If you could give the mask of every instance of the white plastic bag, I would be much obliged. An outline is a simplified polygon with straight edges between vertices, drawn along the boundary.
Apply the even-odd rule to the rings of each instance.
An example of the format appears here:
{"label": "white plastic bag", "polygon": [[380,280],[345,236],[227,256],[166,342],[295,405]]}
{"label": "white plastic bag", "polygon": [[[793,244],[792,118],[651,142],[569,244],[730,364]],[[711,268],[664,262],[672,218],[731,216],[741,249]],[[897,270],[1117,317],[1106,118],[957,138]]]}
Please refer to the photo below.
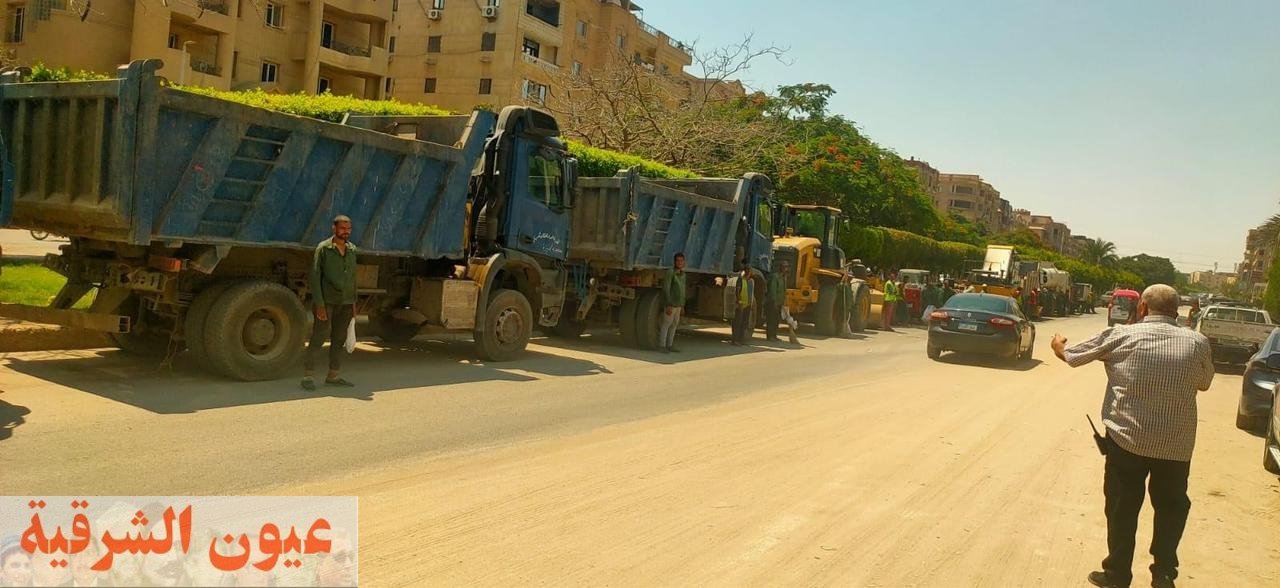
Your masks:
{"label": "white plastic bag", "polygon": [[352,353],[356,346],[355,318],[352,318],[348,326],[346,338],[344,344],[344,348],[348,353]]}

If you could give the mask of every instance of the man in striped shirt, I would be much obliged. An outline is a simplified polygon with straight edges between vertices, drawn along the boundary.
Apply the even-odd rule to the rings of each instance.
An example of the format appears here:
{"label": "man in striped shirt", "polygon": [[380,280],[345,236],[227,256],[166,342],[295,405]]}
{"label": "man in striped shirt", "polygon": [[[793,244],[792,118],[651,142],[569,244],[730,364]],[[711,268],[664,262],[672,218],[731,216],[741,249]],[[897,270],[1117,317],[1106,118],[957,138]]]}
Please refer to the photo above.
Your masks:
{"label": "man in striped shirt", "polygon": [[1138,518],[1149,478],[1151,502],[1155,512],[1151,553],[1155,559],[1151,569],[1154,587],[1173,586],[1179,564],[1176,553],[1190,509],[1187,484],[1196,431],[1198,391],[1209,389],[1214,373],[1209,344],[1203,334],[1177,326],[1179,297],[1175,289],[1159,283],[1144,290],[1138,309],[1141,322],[1106,329],[1093,338],[1068,348],[1066,338],[1056,334],[1051,346],[1058,358],[1075,368],[1095,360],[1103,362],[1109,379],[1102,406],[1102,421],[1106,428],[1104,489],[1109,553],[1102,563],[1103,570],[1091,573],[1087,579],[1098,587],[1129,587]]}

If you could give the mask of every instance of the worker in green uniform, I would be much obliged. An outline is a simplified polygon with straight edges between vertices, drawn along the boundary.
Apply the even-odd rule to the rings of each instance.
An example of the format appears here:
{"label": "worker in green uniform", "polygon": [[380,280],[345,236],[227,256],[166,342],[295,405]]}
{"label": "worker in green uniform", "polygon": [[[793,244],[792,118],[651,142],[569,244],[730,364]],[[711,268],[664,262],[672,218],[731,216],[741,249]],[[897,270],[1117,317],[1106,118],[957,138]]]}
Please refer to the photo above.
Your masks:
{"label": "worker in green uniform", "polygon": [[355,384],[340,377],[341,361],[349,325],[355,313],[357,269],[357,247],[349,242],[352,231],[351,218],[339,214],[333,220],[332,237],[319,243],[315,249],[309,282],[315,320],[313,331],[305,357],[304,375],[300,385],[307,390],[316,390],[313,375],[316,359],[327,337],[330,341],[328,356],[328,370],[325,380],[325,385],[350,387]]}
{"label": "worker in green uniform", "polygon": [[890,272],[890,273],[884,284],[884,301],[882,309],[882,330],[889,332],[895,331],[892,327],[895,309],[899,300],[899,287],[896,282],[897,276],[896,272]]}
{"label": "worker in green uniform", "polygon": [[777,333],[782,314],[782,309],[785,304],[785,285],[782,277],[789,271],[789,262],[781,261],[778,268],[770,274],[763,302],[766,319],[766,329],[767,341],[778,341]]}
{"label": "worker in green uniform", "polygon": [[661,295],[663,306],[663,313],[660,318],[659,349],[664,353],[680,351],[674,345],[674,339],[685,304],[686,276],[684,272],[685,258],[684,253],[680,252],[674,255],[673,266],[664,277],[661,286]]}

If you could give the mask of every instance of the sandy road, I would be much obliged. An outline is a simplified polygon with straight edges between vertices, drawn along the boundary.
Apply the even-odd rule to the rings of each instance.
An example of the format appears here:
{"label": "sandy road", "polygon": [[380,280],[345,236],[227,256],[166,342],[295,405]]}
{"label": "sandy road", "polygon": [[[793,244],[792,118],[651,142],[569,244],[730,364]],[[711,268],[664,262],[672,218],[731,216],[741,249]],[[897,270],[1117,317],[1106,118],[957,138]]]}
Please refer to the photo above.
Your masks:
{"label": "sandy road", "polygon": [[[1101,511],[1101,461],[1088,436],[1083,414],[1096,412],[1104,379],[1100,367],[1073,370],[1052,361],[1021,370],[968,360],[926,361],[919,331],[901,335],[877,335],[878,344],[832,341],[804,355],[720,358],[722,370],[786,370],[789,383],[761,379],[759,391],[724,402],[568,435],[556,435],[483,450],[406,461],[350,476],[279,488],[287,492],[361,495],[361,579],[369,585],[617,585],[1078,586],[1104,555],[1105,533]],[[1260,441],[1232,426],[1240,377],[1220,375],[1201,401],[1201,427],[1191,483],[1193,510],[1181,552],[1184,586],[1276,586],[1280,572],[1280,483],[1260,469]],[[1092,316],[1040,326],[1078,339],[1099,326]],[[1149,507],[1140,530],[1135,583],[1144,582],[1150,527]],[[809,361],[844,363],[840,373],[808,377]],[[1050,359],[1044,331],[1036,357]],[[720,384],[712,378],[701,384],[710,390]]]}

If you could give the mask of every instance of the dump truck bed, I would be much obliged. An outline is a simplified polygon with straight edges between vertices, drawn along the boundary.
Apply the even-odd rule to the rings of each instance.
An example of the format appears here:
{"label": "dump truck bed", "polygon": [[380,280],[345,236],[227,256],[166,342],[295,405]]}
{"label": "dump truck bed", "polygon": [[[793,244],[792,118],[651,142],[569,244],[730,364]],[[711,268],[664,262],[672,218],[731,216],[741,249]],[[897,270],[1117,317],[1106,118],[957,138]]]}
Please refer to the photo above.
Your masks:
{"label": "dump truck bed", "polygon": [[330,234],[330,219],[339,213],[353,218],[353,240],[367,254],[414,256],[425,258],[458,257],[463,254],[468,178],[497,119],[492,113],[478,112],[470,116],[413,117],[421,128],[408,137],[276,112],[162,86],[153,74],[160,63],[152,59],[122,68],[119,80],[22,84],[15,73],[0,79],[0,153],[3,157],[6,193],[0,200],[0,225],[141,245],[159,241],[309,249]]}
{"label": "dump truck bed", "polygon": [[663,269],[671,267],[674,255],[679,252],[685,253],[687,273],[733,274],[736,239],[744,207],[757,200],[753,190],[763,189],[761,182],[753,182],[750,177],[727,179],[655,180],[643,178],[632,170],[609,178],[578,178],[579,191],[574,204],[569,258],[571,262],[588,263],[594,267],[626,270]]}

